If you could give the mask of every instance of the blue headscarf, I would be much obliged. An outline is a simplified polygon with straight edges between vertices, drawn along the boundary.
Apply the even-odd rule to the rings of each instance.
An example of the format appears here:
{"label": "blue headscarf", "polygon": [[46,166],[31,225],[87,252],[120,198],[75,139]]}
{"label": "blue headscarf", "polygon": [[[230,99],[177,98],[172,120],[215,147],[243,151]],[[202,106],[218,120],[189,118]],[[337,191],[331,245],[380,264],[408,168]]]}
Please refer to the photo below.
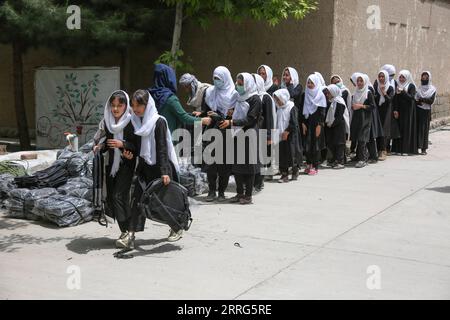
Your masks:
{"label": "blue headscarf", "polygon": [[155,102],[158,111],[161,111],[161,109],[164,105],[166,103],[167,99],[176,94],[177,89],[177,85],[175,71],[170,67],[164,64],[156,64],[154,71],[154,85],[149,90]]}

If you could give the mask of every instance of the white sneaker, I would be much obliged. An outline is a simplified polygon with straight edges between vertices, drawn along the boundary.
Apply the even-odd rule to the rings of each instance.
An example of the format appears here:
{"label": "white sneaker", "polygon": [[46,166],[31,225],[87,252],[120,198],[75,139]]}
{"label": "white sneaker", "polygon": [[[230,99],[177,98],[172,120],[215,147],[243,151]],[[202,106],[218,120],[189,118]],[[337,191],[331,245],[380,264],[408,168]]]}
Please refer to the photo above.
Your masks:
{"label": "white sneaker", "polygon": [[183,235],[183,229],[181,229],[177,232],[176,232],[171,229],[167,240],[170,242],[175,242],[181,239]]}
{"label": "white sneaker", "polygon": [[117,248],[124,248],[124,243],[120,240],[122,240],[128,235],[128,231],[124,232],[122,232],[120,236],[116,241],[116,243],[115,243]]}
{"label": "white sneaker", "polygon": [[124,237],[116,241],[116,245],[118,245],[118,248],[134,249],[134,244],[135,236],[129,233],[127,233]]}

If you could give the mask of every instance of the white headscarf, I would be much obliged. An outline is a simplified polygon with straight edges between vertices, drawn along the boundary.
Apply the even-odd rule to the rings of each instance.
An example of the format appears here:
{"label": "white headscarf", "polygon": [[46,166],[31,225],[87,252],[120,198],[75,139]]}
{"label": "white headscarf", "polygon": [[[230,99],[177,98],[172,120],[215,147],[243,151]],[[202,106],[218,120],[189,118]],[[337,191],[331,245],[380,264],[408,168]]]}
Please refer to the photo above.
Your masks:
{"label": "white headscarf", "polygon": [[[383,73],[385,77],[385,83],[383,84],[385,87],[385,92],[387,92],[392,85],[391,86],[391,81],[390,81],[388,72],[385,70],[381,70],[378,75],[381,73]],[[380,84],[378,78],[377,81],[378,83],[377,90],[380,96],[379,105],[380,106],[384,104],[385,102],[385,98],[381,90],[381,82]],[[393,88],[395,88],[394,86]]]}
{"label": "white headscarf", "polygon": [[[118,90],[113,92],[106,102],[104,110],[104,123],[109,132],[113,134],[114,138],[118,140],[123,140],[123,132],[124,128],[128,125],[132,117],[132,110],[130,106],[129,96],[126,92],[121,90]],[[109,101],[114,94],[119,92],[125,95],[127,101],[126,104],[126,110],[117,123],[112,113]],[[114,158],[112,166],[110,175],[114,178],[119,169],[121,161],[121,152],[119,148],[114,148]]]}
{"label": "white headscarf", "polygon": [[[420,99],[420,98],[424,99],[428,99],[430,98],[436,93],[437,89],[432,83],[432,76],[430,71],[425,71],[421,73],[423,74],[428,74],[429,78],[429,82],[428,85],[421,85],[418,89],[417,93],[416,94],[416,100]],[[422,102],[422,105],[417,106],[423,109],[430,110],[432,105],[428,104]]]}
{"label": "white headscarf", "polygon": [[265,87],[264,83],[264,79],[259,75],[257,74],[253,74],[254,78],[255,78],[257,90],[262,102],[264,97],[264,96],[268,96],[270,99],[272,103],[272,119],[273,121],[272,126],[275,130],[277,124],[276,115],[276,108],[274,99],[267,93]]}
{"label": "white headscarf", "polygon": [[403,91],[407,92],[411,84],[415,86],[415,84],[410,71],[406,70],[402,70],[399,74],[399,79],[400,77],[400,76],[404,76],[406,79],[405,83],[402,84],[398,78],[398,88],[401,90],[405,90]]}
{"label": "white headscarf", "polygon": [[390,84],[394,89],[394,91],[396,86],[395,83],[395,78],[396,70],[395,66],[389,64],[385,64],[381,69],[387,71],[389,76]]}
{"label": "white headscarf", "polygon": [[273,95],[277,97],[283,104],[282,106],[277,105],[277,132],[279,133],[276,137],[275,143],[277,143],[281,140],[281,136],[286,129],[288,128],[290,120],[290,114],[293,107],[294,109],[294,102],[290,101],[290,95],[288,89],[280,89],[275,91]]}
{"label": "white headscarf", "polygon": [[[258,94],[255,80],[251,74],[247,73],[241,73],[237,75],[243,77],[244,94],[239,96],[236,103],[232,118],[234,120],[241,120],[246,118],[249,110],[250,106],[246,100],[253,96]],[[237,134],[242,128],[238,126],[233,126],[233,136]]]}
{"label": "white headscarf", "polygon": [[351,80],[355,87],[357,87],[357,78],[362,77],[363,75],[362,73],[358,72],[354,73],[353,73],[351,77]]}
{"label": "white headscarf", "polygon": [[320,72],[315,72],[313,73],[319,77],[322,88],[322,90],[326,88],[327,86],[323,76]]}
{"label": "white headscarf", "polygon": [[235,86],[229,70],[226,67],[220,66],[214,70],[213,77],[217,77],[223,81],[223,87],[219,88],[214,85],[210,87],[206,90],[206,95],[205,100],[211,110],[219,113],[225,117],[229,109],[233,107],[236,103],[239,95],[235,89]]}
{"label": "white headscarf", "polygon": [[346,133],[350,133],[350,124],[349,113],[344,100],[342,97],[342,95],[341,91],[339,87],[335,85],[329,85],[327,88],[328,92],[329,91],[333,98],[331,101],[331,104],[326,117],[326,121],[325,121],[329,128],[330,127],[331,127],[335,120],[335,116],[336,108],[338,103],[342,104],[345,108],[344,112],[344,116],[346,131]]}
{"label": "white headscarf", "polygon": [[273,83],[273,72],[271,68],[269,66],[265,65],[260,65],[262,66],[258,67],[257,72],[258,73],[261,68],[264,68],[267,76],[265,82],[264,80],[265,89],[266,91],[270,89],[272,87]]}
{"label": "white headscarf", "polygon": [[[356,79],[353,80],[353,76],[352,75],[352,80],[354,81],[356,85],[356,89],[353,95],[352,102],[353,103],[357,103],[362,104],[367,100],[369,91],[369,85],[368,76],[364,74],[360,73],[356,73]],[[361,77],[363,79],[364,85],[362,89],[359,89],[357,85],[357,79]]]}
{"label": "white headscarf", "polygon": [[428,85],[423,85],[419,86],[416,96],[419,98],[425,98],[423,99],[430,98],[436,93],[437,89],[432,83],[432,76],[430,71],[425,71],[421,73],[423,74],[428,74],[429,78],[429,82]]}
{"label": "white headscarf", "polygon": [[[299,78],[298,73],[295,68],[290,67],[286,67],[283,71],[283,75],[287,68],[288,72],[289,71],[291,79],[291,82],[294,88],[296,88],[297,87],[299,83]],[[287,87],[283,79],[282,82],[281,86],[282,88],[286,88]]]}
{"label": "white headscarf", "polygon": [[349,121],[351,124],[353,114],[352,103],[352,95],[350,90],[346,87],[342,78],[340,75],[334,74],[330,79],[330,83],[331,81],[331,79],[335,78],[335,77],[339,79],[339,81],[336,85],[340,88],[342,97],[345,90],[347,93],[347,97],[346,106],[349,113]]}
{"label": "white headscarf", "polygon": [[314,89],[309,89],[306,82],[305,91],[305,95],[303,111],[303,114],[307,120],[310,115],[315,113],[318,107],[326,108],[327,106],[326,98],[322,91],[323,89],[319,76],[315,74],[311,74],[308,78],[307,83],[310,79],[315,85]]}
{"label": "white headscarf", "polygon": [[156,152],[155,130],[158,119],[163,119],[166,123],[167,130],[166,135],[166,140],[169,158],[178,173],[179,167],[177,156],[171,139],[171,134],[165,118],[159,115],[152,96],[149,93],[149,99],[142,119],[133,113],[131,120],[135,130],[135,134],[141,136],[141,140],[140,157],[142,157],[148,165],[155,165],[157,157]]}
{"label": "white headscarf", "polygon": [[189,85],[190,85],[191,89],[190,98],[195,97],[197,90],[199,81],[198,83],[198,81],[194,75],[188,73],[184,73],[180,78],[179,83],[186,86]]}

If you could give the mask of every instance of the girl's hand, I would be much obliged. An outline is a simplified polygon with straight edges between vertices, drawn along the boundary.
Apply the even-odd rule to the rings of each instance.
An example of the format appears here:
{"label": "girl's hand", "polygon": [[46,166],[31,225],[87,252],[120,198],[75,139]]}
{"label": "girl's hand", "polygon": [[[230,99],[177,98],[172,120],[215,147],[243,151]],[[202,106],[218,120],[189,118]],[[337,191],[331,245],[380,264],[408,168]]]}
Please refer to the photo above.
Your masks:
{"label": "girl's hand", "polygon": [[123,157],[129,160],[132,160],[134,155],[133,154],[132,152],[125,150],[124,150],[123,154],[122,152]]}
{"label": "girl's hand", "polygon": [[321,133],[321,126],[319,125],[317,126],[315,132],[316,130],[315,134],[316,132],[316,137],[319,137]]}
{"label": "girl's hand", "polygon": [[95,153],[99,151],[101,147],[99,146],[101,145],[95,145],[93,148],[93,152]]}
{"label": "girl's hand", "polygon": [[219,126],[220,129],[224,129],[230,126],[231,124],[231,120],[224,120]]}
{"label": "girl's hand", "polygon": [[123,148],[123,141],[115,139],[108,139],[107,142],[107,146],[110,148]]}
{"label": "girl's hand", "polygon": [[162,181],[165,186],[167,186],[170,182],[171,181],[169,176],[168,175],[164,175],[162,176],[161,177]]}
{"label": "girl's hand", "polygon": [[288,131],[284,131],[282,134],[282,139],[283,141],[287,141],[288,139],[288,137],[290,133]]}
{"label": "girl's hand", "polygon": [[207,126],[209,126],[211,124],[212,120],[210,117],[203,117],[201,123],[202,121],[202,125]]}
{"label": "girl's hand", "polygon": [[272,145],[273,143],[273,141],[272,140],[268,140],[267,143],[267,145]]}
{"label": "girl's hand", "polygon": [[193,116],[198,117],[203,113],[198,111],[193,111],[195,112],[192,112]]}
{"label": "girl's hand", "polygon": [[352,110],[356,110],[355,111],[360,109],[364,106],[361,104],[353,104],[352,108],[354,109]]}
{"label": "girl's hand", "polygon": [[307,127],[303,122],[302,125],[303,135],[306,135],[307,131]]}
{"label": "girl's hand", "polygon": [[394,118],[397,119],[399,118],[399,112],[398,111],[394,111]]}

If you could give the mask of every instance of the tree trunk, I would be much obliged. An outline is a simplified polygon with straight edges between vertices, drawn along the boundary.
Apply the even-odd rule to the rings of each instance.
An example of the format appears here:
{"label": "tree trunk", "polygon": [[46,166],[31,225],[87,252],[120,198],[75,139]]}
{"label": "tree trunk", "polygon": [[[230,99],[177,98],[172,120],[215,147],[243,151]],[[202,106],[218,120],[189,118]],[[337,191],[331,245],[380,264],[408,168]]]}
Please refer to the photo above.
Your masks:
{"label": "tree trunk", "polygon": [[120,75],[121,89],[127,92],[130,88],[130,77],[129,70],[130,72],[129,59],[129,49],[127,48],[122,50],[121,51],[121,56]]}
{"label": "tree trunk", "polygon": [[21,43],[17,41],[13,41],[13,82],[14,88],[15,110],[16,116],[17,126],[19,133],[19,137],[21,150],[30,150],[31,148],[29,133],[24,102],[23,74],[23,64],[22,57],[23,49]]}
{"label": "tree trunk", "polygon": [[[180,41],[182,28],[183,16],[183,1],[182,3],[181,1],[177,3],[176,8],[176,12],[175,23],[174,27],[172,44],[171,53],[172,57],[175,58],[177,52],[180,48]],[[173,59],[171,65],[175,70],[175,59]]]}

